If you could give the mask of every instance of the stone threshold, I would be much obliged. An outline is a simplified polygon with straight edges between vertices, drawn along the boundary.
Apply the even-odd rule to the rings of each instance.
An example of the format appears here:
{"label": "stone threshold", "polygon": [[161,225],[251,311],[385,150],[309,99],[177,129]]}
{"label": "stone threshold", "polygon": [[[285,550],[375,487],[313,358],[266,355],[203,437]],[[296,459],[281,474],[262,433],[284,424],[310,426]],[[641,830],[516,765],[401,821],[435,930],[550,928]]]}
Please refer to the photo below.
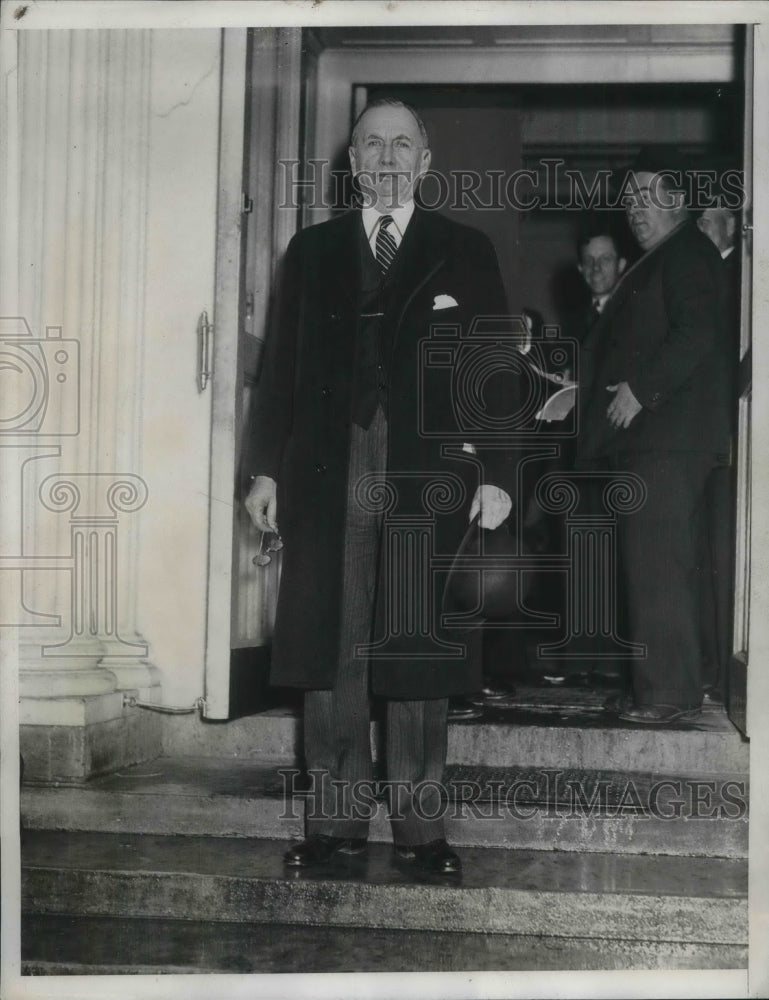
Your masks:
{"label": "stone threshold", "polygon": [[[575,765],[590,770],[647,771],[656,774],[700,773],[748,773],[749,745],[730,722],[722,706],[708,706],[697,721],[666,726],[641,726],[625,723],[601,709],[607,692],[555,688],[548,704],[537,704],[542,688],[521,689],[513,700],[485,707],[483,718],[448,724],[448,764],[500,767],[524,766],[558,768]],[[206,722],[191,716],[170,716],[164,719],[163,754],[169,756],[261,758],[296,765],[301,759],[301,714],[295,707],[279,707],[227,722]],[[371,727],[372,751],[377,759],[382,745],[382,725],[376,716]]]}

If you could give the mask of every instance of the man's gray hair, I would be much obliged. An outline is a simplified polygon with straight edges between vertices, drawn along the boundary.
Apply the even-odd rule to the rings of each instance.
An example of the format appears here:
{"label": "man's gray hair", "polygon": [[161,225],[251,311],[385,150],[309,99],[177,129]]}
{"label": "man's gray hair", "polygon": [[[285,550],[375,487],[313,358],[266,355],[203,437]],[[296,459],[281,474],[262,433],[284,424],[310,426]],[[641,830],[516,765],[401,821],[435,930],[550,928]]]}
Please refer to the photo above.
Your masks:
{"label": "man's gray hair", "polygon": [[381,107],[387,107],[402,108],[409,112],[416,121],[420,134],[420,138],[425,149],[429,148],[429,143],[427,131],[425,125],[416,109],[412,106],[400,100],[393,98],[384,97],[377,99],[366,105],[366,106],[357,117],[352,128],[350,141],[351,145],[355,145],[357,141],[357,131],[360,122],[367,112],[373,109]]}

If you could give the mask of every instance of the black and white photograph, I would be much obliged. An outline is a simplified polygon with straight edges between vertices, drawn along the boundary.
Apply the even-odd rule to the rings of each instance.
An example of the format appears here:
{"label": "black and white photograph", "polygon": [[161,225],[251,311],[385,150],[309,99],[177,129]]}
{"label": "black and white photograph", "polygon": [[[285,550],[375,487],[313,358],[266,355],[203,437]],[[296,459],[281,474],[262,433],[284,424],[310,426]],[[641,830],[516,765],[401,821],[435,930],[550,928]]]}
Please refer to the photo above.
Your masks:
{"label": "black and white photograph", "polygon": [[0,10],[0,727],[3,998],[238,997],[764,997],[769,989],[768,901],[769,491],[769,2],[346,2],[10,0]]}

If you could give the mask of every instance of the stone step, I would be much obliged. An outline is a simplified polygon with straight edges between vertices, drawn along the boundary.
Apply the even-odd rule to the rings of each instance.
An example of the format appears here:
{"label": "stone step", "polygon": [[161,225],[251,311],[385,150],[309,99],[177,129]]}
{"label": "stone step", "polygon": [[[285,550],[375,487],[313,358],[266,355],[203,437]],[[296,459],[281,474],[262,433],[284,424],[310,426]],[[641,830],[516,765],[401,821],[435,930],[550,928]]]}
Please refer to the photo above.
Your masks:
{"label": "stone step", "polygon": [[181,920],[190,918],[251,924],[290,924],[394,930],[497,934],[573,939],[578,928],[591,940],[746,947],[747,940],[747,864],[744,860],[484,849],[463,850],[464,872],[453,877],[421,875],[406,862],[398,862],[387,845],[371,844],[366,855],[342,857],[314,870],[287,870],[282,863],[283,844],[266,840],[32,831],[25,836],[22,848],[22,912],[26,914]]}
{"label": "stone step", "polygon": [[[748,846],[747,784],[744,776],[704,775],[659,779],[652,774],[635,772],[545,771],[533,768],[494,768],[453,765],[446,769],[445,817],[448,839],[458,846],[597,852],[650,853],[747,858]],[[286,840],[302,836],[304,811],[303,776],[279,763],[257,763],[246,759],[162,758],[74,787],[25,786],[22,790],[22,822],[27,829],[268,838]],[[370,838],[383,843],[392,840],[383,802],[372,821]]]}
{"label": "stone step", "polygon": [[[695,722],[643,727],[623,722],[601,710],[607,692],[555,687],[551,689],[524,688],[513,698],[485,708],[483,719],[449,723],[447,762],[455,764],[515,767],[561,768],[565,766],[622,771],[647,771],[657,774],[702,773],[747,773],[749,748],[720,706],[708,706]],[[203,723],[191,716],[172,716],[165,719],[164,754],[170,756],[262,758],[297,764],[301,755],[301,719],[296,709],[276,708],[227,723]],[[382,726],[376,719],[372,724],[372,750],[377,758],[382,741]]]}
{"label": "stone step", "polygon": [[[327,927],[234,922],[187,921],[32,915],[22,918],[22,975],[192,974],[197,973],[312,973],[508,971],[745,969],[748,957],[744,945],[593,940],[583,938],[453,932],[449,935],[433,931],[408,931],[353,927]],[[712,971],[707,985],[713,986]]]}

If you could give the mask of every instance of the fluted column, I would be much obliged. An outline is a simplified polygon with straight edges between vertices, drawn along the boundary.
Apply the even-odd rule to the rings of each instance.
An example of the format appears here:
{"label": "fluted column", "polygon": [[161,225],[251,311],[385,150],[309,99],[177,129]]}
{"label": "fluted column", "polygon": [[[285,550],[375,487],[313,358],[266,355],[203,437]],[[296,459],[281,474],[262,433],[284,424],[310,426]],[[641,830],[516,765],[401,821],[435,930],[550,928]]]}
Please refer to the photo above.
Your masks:
{"label": "fluted column", "polygon": [[[157,686],[157,671],[145,661],[146,643],[136,634],[137,526],[148,490],[140,475],[140,456],[151,40],[149,31],[57,31],[20,32],[18,55],[18,206],[18,296],[14,311],[20,332],[13,347],[42,365],[44,399],[37,419],[3,434],[2,445],[22,443],[29,454],[18,470],[23,516],[16,550],[3,549],[0,572],[13,580],[4,608],[5,616],[17,613],[22,629],[20,695],[33,699],[108,695],[120,688]],[[142,501],[125,505],[126,490]],[[56,712],[46,711],[45,718],[56,722]]]}

